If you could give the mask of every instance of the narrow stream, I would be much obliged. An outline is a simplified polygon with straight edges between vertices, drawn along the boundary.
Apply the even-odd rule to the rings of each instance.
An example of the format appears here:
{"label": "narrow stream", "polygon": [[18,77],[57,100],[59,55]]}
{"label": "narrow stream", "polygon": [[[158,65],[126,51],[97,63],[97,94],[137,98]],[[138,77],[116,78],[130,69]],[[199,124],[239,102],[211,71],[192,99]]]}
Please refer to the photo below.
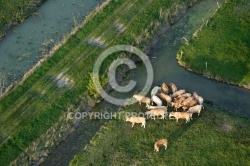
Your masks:
{"label": "narrow stream", "polygon": [[7,80],[6,81],[7,86],[18,80],[35,64],[42,58],[44,54],[48,52],[54,45],[63,39],[63,37],[70,33],[73,28],[77,25],[82,22],[86,15],[92,11],[95,7],[103,2],[103,0],[76,0],[72,1],[66,0],[49,0],[39,7],[35,14],[31,16],[23,23],[13,28],[11,32],[10,30],[1,42],[0,40],[0,77],[5,76]]}
{"label": "narrow stream", "polygon": [[[176,59],[176,55],[179,48],[185,41],[182,37],[184,37],[189,40],[193,34],[200,26],[203,22],[202,17],[205,21],[209,17],[209,13],[214,11],[217,5],[217,1],[211,1],[207,2],[203,2],[193,8],[185,15],[173,26],[169,29],[160,37],[158,42],[156,46],[150,51],[150,56],[155,56],[158,58],[153,63],[155,84],[159,84],[163,82],[173,82],[182,89],[186,89],[187,91],[192,92],[196,91],[199,95],[203,96],[207,100],[212,101],[214,105],[227,110],[233,113],[250,118],[250,90],[245,89],[211,80],[199,75],[194,74],[179,66]],[[205,68],[205,61],[204,66]]]}
{"label": "narrow stream", "polygon": [[[204,0],[204,1],[196,4],[173,26],[167,30],[164,34],[160,36],[157,44],[150,50],[150,56],[157,57],[152,63],[154,70],[154,86],[164,82],[168,83],[173,82],[177,85],[179,89],[185,89],[189,92],[197,91],[196,92],[207,100],[212,101],[214,105],[220,107],[236,114],[250,118],[250,90],[243,89],[238,87],[224,84],[206,78],[202,76],[196,75],[187,71],[178,65],[176,59],[176,54],[179,48],[185,41],[183,41],[182,37],[189,39],[192,35],[203,23],[203,19],[206,20],[214,13],[217,6],[217,1],[221,4],[223,0]],[[105,121],[91,120],[93,121],[81,121],[77,130],[73,133],[55,149],[41,165],[48,166],[46,165],[61,166],[66,166],[73,156],[84,151],[84,146],[88,144],[91,139],[99,129],[103,125]],[[132,79],[137,81],[136,91],[142,88],[146,79],[146,74],[142,67],[139,67],[129,75],[128,80]],[[101,109],[116,111],[119,108],[104,101],[97,106]],[[116,97],[125,98],[131,96],[132,93],[128,94],[115,94]]]}

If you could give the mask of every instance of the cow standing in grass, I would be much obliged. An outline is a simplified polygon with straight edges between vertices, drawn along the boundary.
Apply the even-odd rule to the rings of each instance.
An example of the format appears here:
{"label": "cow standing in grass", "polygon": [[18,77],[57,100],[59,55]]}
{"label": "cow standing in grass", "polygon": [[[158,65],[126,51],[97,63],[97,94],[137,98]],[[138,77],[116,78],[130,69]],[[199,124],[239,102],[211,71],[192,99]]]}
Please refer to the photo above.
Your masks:
{"label": "cow standing in grass", "polygon": [[139,101],[140,106],[142,104],[140,103],[145,103],[146,105],[150,105],[151,99],[148,97],[143,96],[135,94],[134,93],[133,98],[134,98],[138,101]]}
{"label": "cow standing in grass", "polygon": [[163,110],[167,111],[167,107],[165,106],[153,106],[149,105],[145,107],[147,107],[147,109],[165,109]]}
{"label": "cow standing in grass", "polygon": [[128,121],[132,123],[132,127],[133,127],[135,123],[141,123],[142,124],[141,127],[145,126],[144,127],[145,129],[146,119],[143,117],[137,117],[133,116],[131,117],[126,117],[126,121]]}
{"label": "cow standing in grass", "polygon": [[203,107],[204,108],[202,105],[195,105],[197,106],[190,107],[187,112],[190,113],[194,114],[192,113],[198,113],[198,117],[201,111]]}
{"label": "cow standing in grass", "polygon": [[162,139],[157,141],[156,141],[154,145],[154,151],[159,152],[159,147],[164,146],[166,151],[168,144],[168,143],[167,139]]}
{"label": "cow standing in grass", "polygon": [[161,116],[161,119],[164,119],[166,114],[167,114],[167,111],[163,109],[152,109],[154,110],[147,111],[144,113],[150,117],[153,117],[155,121],[155,117],[157,116]]}
{"label": "cow standing in grass", "polygon": [[169,115],[170,120],[172,116],[173,117],[177,120],[175,121],[178,122],[178,119],[186,119],[186,123],[190,121],[192,114],[191,113],[183,112],[170,112]]}

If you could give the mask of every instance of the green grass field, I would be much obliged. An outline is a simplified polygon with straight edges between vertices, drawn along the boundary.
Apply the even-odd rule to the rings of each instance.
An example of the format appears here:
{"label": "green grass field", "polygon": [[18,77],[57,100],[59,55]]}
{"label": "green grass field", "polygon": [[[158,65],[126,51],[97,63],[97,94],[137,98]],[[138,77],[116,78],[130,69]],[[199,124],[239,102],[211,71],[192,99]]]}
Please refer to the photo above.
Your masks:
{"label": "green grass field", "polygon": [[[142,128],[139,124],[135,124],[133,129],[130,122],[125,122],[125,119],[111,120],[104,126],[100,130],[87,146],[85,152],[75,156],[73,160],[69,163],[72,166],[106,165],[113,166],[120,165],[146,165],[144,166],[159,165],[163,166],[166,165],[250,165],[250,121],[247,119],[234,116],[223,111],[206,106],[199,117],[197,115],[193,115],[193,120],[186,124],[184,119],[178,121],[166,119],[167,120],[157,119],[158,120],[148,119],[146,122],[146,129]],[[168,147],[165,151],[163,146],[158,153],[154,151],[154,142],[163,138],[168,138]],[[145,111],[144,105],[141,108],[138,103],[120,110],[122,111],[135,112]]]}
{"label": "green grass field", "polygon": [[[225,82],[235,84],[246,87],[246,88],[250,88],[250,26],[250,5],[249,1],[243,0],[227,0],[223,5],[206,25],[189,42],[181,47],[178,53],[177,58],[179,60],[179,64],[189,69],[194,71]],[[207,61],[207,70],[205,64]]]}
{"label": "green grass field", "polygon": [[[179,1],[173,0],[168,1],[162,0],[149,1],[139,0],[121,0],[117,1],[111,1],[107,6],[95,12],[89,21],[74,35],[68,39],[66,43],[56,51],[54,55],[50,58],[38,69],[19,86],[14,89],[6,96],[0,100],[0,166],[7,165],[19,155],[33,141],[38,138],[50,127],[57,122],[62,113],[65,112],[70,105],[78,105],[85,97],[85,92],[88,91],[87,86],[89,84],[90,76],[89,74],[92,70],[93,63],[96,59],[107,47],[119,44],[129,44],[143,49],[147,43],[151,41],[153,35],[162,24],[167,22],[171,18],[178,14],[178,10],[195,2],[196,0]],[[62,72],[73,82],[73,86],[67,87],[59,88],[55,79]],[[96,39],[99,38],[104,42],[104,48],[94,43],[90,44],[91,39]],[[125,26],[125,30],[121,32],[117,30],[117,23]],[[106,66],[111,62],[107,62],[102,66]]]}
{"label": "green grass field", "polygon": [[5,36],[7,26],[17,25],[18,24],[23,21],[36,10],[36,5],[41,5],[45,0],[17,0],[19,1],[13,0],[0,0],[0,39],[4,34]]}

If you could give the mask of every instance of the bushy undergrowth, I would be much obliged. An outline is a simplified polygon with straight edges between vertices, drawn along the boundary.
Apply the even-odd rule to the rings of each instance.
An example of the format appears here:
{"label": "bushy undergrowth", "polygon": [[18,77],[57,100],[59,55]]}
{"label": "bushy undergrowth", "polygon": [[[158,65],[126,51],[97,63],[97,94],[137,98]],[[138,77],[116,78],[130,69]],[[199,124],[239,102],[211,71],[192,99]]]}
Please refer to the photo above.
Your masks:
{"label": "bushy undergrowth", "polygon": [[23,21],[37,9],[37,5],[41,5],[45,0],[17,0],[19,1],[13,0],[0,0],[0,38],[6,33],[7,27],[12,27],[10,26],[15,25]]}
{"label": "bushy undergrowth", "polygon": [[[223,5],[212,18],[207,25],[203,27],[201,31],[197,33],[197,36],[194,36],[188,43],[181,47],[178,53],[177,57],[180,64],[190,69],[198,72],[203,73],[211,77],[216,79],[246,87],[250,85],[250,57],[249,59],[250,51],[250,5],[249,1],[243,0],[227,0]],[[206,61],[207,63],[207,70],[206,67]]]}
{"label": "bushy undergrowth", "polygon": [[[94,84],[93,79],[94,81],[93,76],[93,75],[94,74],[90,73],[90,77],[89,82],[87,87],[90,94],[91,95],[96,99],[98,99],[100,96]],[[109,83],[108,82],[108,79],[102,76],[100,79],[100,83],[102,87],[106,85],[105,84]]]}
{"label": "bushy undergrowth", "polygon": [[[132,128],[130,122],[125,122],[125,119],[113,120],[109,121],[90,142],[90,145],[87,145],[85,152],[74,157],[70,164],[72,166],[85,165],[83,166],[94,165],[179,165],[250,165],[250,159],[249,155],[250,149],[250,133],[249,129],[250,125],[250,121],[244,118],[236,117],[223,111],[208,107],[207,107],[202,111],[200,116],[194,115],[193,120],[186,124],[184,119],[178,121],[166,119],[167,120],[157,119],[158,120],[148,119],[146,122],[146,129],[142,128],[138,123]],[[162,138],[166,138],[168,141],[168,147],[165,151],[162,146],[159,152],[154,152],[154,142]],[[145,108],[140,107],[137,102],[137,104],[124,108],[123,111],[128,111],[132,112],[137,111],[145,111]]]}

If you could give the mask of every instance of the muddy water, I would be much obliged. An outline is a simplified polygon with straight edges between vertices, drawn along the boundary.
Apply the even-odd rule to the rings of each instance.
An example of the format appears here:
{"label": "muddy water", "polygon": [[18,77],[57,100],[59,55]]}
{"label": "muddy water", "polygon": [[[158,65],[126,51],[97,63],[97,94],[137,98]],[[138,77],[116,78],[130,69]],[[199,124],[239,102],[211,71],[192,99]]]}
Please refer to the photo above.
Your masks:
{"label": "muddy water", "polygon": [[13,30],[8,33],[3,40],[0,41],[0,76],[5,75],[7,78],[7,85],[8,85],[21,78],[27,70],[29,70],[43,55],[45,53],[57,43],[66,35],[69,34],[72,29],[81,22],[83,21],[84,17],[91,11],[99,4],[103,3],[103,0],[76,0],[72,1],[68,0],[49,0],[42,5],[37,11],[36,13],[31,16],[23,23],[13,28]]}
{"label": "muddy water", "polygon": [[[178,65],[176,59],[176,54],[180,46],[185,42],[182,37],[189,39],[192,35],[203,23],[203,19],[206,21],[215,11],[217,7],[217,1],[211,0],[206,0],[197,4],[190,9],[188,11],[178,22],[159,37],[159,40],[155,47],[152,48],[149,54],[153,57],[157,57],[152,63],[154,70],[154,86],[164,82],[168,83],[173,82],[179,87],[177,88],[185,89],[190,92],[196,91],[207,100],[212,101],[214,105],[222,108],[234,113],[250,118],[250,91],[248,90],[220,83],[206,78],[202,76],[196,75],[187,71]],[[77,130],[73,133],[52,152],[42,165],[68,165],[68,162],[72,159],[74,155],[83,152],[85,145],[89,143],[90,140],[104,123],[106,121],[91,120],[93,121],[81,121]],[[128,80],[132,79],[138,82],[135,91],[139,91],[143,86],[145,82],[147,74],[145,72],[144,67],[139,67],[129,74]],[[119,108],[104,101],[98,106],[101,109],[116,111]],[[125,98],[131,96],[133,92],[125,94],[115,94],[114,96],[121,98]]]}

